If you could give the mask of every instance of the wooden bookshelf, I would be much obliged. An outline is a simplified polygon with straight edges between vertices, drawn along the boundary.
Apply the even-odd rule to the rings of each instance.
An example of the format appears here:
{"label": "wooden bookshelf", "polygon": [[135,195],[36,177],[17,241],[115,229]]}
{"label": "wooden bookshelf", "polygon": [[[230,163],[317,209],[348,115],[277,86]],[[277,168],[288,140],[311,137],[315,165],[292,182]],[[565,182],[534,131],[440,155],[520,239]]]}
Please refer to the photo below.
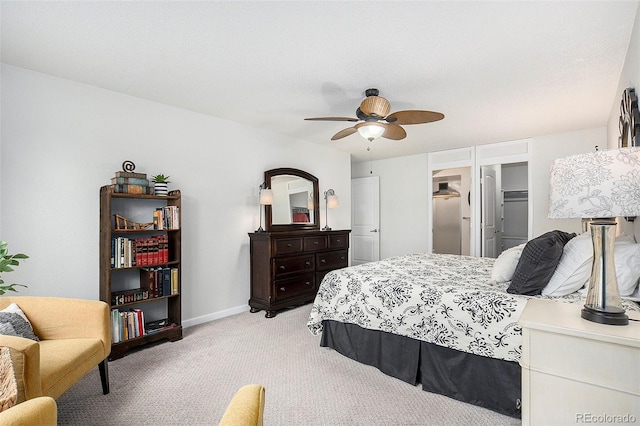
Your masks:
{"label": "wooden bookshelf", "polygon": [[[121,358],[131,349],[162,340],[176,341],[182,338],[181,303],[182,276],[181,271],[181,241],[182,225],[181,194],[179,190],[170,191],[167,196],[140,194],[116,193],[109,185],[100,188],[100,299],[110,305],[112,310],[124,312],[137,309],[143,312],[145,323],[166,318],[170,324],[175,326],[151,333],[142,333],[138,336],[117,337],[119,341],[112,344],[110,360]],[[169,207],[177,209],[177,218],[170,229],[116,229],[115,214],[129,219],[135,222],[145,223],[152,222],[154,210]],[[154,293],[140,277],[142,269],[163,269],[161,268],[176,269],[174,287],[163,291],[156,288]],[[141,241],[157,241],[162,243],[154,250],[166,250],[166,255],[158,254],[156,258],[146,254],[144,263],[140,250],[136,253],[135,244]],[[133,293],[137,290],[149,292],[146,298],[125,303],[115,303],[112,297],[114,293]],[[115,261],[115,251],[111,242],[120,237],[124,241],[128,240],[131,245],[122,247],[127,253],[127,263]],[[112,323],[112,334],[116,332]]]}

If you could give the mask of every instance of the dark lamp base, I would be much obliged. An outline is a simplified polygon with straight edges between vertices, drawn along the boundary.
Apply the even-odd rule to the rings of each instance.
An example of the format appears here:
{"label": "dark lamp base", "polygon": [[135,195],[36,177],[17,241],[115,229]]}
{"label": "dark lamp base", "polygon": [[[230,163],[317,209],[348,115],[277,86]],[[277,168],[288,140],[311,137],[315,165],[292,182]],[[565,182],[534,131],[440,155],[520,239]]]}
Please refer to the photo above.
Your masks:
{"label": "dark lamp base", "polygon": [[613,325],[628,325],[629,321],[628,316],[624,312],[624,310],[619,310],[615,308],[611,308],[617,310],[614,312],[607,312],[591,308],[585,305],[581,312],[581,318],[594,322],[602,324]]}

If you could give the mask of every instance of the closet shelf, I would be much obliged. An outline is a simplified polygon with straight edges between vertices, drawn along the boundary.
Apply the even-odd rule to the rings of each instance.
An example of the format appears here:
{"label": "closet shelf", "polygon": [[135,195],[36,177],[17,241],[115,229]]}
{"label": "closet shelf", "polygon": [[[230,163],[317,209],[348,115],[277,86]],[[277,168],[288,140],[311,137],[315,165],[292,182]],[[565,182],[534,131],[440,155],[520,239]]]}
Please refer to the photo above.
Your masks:
{"label": "closet shelf", "polygon": [[527,201],[528,199],[528,191],[526,190],[505,190],[503,195],[504,199],[504,201]]}

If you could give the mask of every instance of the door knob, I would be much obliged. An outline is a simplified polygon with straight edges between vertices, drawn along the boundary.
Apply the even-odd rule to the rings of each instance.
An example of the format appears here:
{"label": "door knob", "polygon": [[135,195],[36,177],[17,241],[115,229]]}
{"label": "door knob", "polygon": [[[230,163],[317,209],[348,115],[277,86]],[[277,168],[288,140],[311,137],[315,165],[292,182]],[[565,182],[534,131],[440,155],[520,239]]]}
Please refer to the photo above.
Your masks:
{"label": "door knob", "polygon": [[372,232],[376,232],[377,234],[378,230],[376,229],[369,231]]}

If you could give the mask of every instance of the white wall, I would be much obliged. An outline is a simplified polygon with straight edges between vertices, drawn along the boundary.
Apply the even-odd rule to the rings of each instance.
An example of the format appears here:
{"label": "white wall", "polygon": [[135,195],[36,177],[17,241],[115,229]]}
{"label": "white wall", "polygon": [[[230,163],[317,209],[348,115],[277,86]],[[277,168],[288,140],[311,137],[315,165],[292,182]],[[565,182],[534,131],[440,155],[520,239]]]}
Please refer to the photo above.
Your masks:
{"label": "white wall", "polygon": [[534,237],[551,230],[558,229],[568,232],[581,233],[581,221],[577,219],[548,219],[548,212],[549,187],[550,169],[553,160],[562,157],[592,151],[597,144],[601,148],[606,145],[606,127],[598,128],[539,137],[533,139],[530,169],[530,175],[534,186],[533,197],[533,233]]}
{"label": "white wall", "polygon": [[[344,206],[350,206],[350,157],[342,152],[181,109],[14,67],[2,65],[1,184],[0,239],[8,241],[11,252],[23,252],[30,256],[10,277],[12,281],[29,285],[20,294],[98,299],[99,186],[108,184],[125,159],[135,162],[137,171],[149,174],[163,173],[171,176],[170,189],[181,189],[183,196],[183,317],[187,326],[246,309],[249,296],[249,234],[259,227],[258,188],[265,170],[280,167],[292,167],[302,169],[318,177],[321,191],[334,188]],[[346,208],[332,210],[331,225],[334,229],[350,229],[350,210]]]}
{"label": "white wall", "polygon": [[[421,251],[428,251],[427,241],[429,230],[426,222],[428,191],[427,154],[352,164],[352,178],[369,176],[371,171],[380,178],[380,224],[381,236],[380,255],[381,259],[391,256]],[[549,173],[552,160],[559,157],[589,151],[596,145],[604,146],[606,142],[606,129],[602,127],[585,130],[532,138],[529,166],[533,189],[530,198],[534,205],[533,222],[533,238],[549,230],[560,229],[570,232],[581,232],[580,220],[552,220],[547,218]]]}
{"label": "white wall", "polygon": [[618,148],[618,143],[619,131],[620,103],[623,92],[627,87],[635,88],[637,94],[640,98],[640,4],[636,13],[635,21],[624,65],[621,71],[620,77],[615,96],[612,102],[612,106],[608,124],[608,148]]}
{"label": "white wall", "polygon": [[[618,147],[619,128],[618,124],[620,115],[620,102],[622,98],[622,94],[625,89],[631,87],[635,88],[637,94],[640,98],[640,4],[638,8],[624,66],[621,72],[615,98],[613,99],[611,111],[608,124],[608,132],[607,145],[609,149]],[[633,224],[622,219],[618,219],[618,232],[624,233],[630,236],[633,232]]]}

